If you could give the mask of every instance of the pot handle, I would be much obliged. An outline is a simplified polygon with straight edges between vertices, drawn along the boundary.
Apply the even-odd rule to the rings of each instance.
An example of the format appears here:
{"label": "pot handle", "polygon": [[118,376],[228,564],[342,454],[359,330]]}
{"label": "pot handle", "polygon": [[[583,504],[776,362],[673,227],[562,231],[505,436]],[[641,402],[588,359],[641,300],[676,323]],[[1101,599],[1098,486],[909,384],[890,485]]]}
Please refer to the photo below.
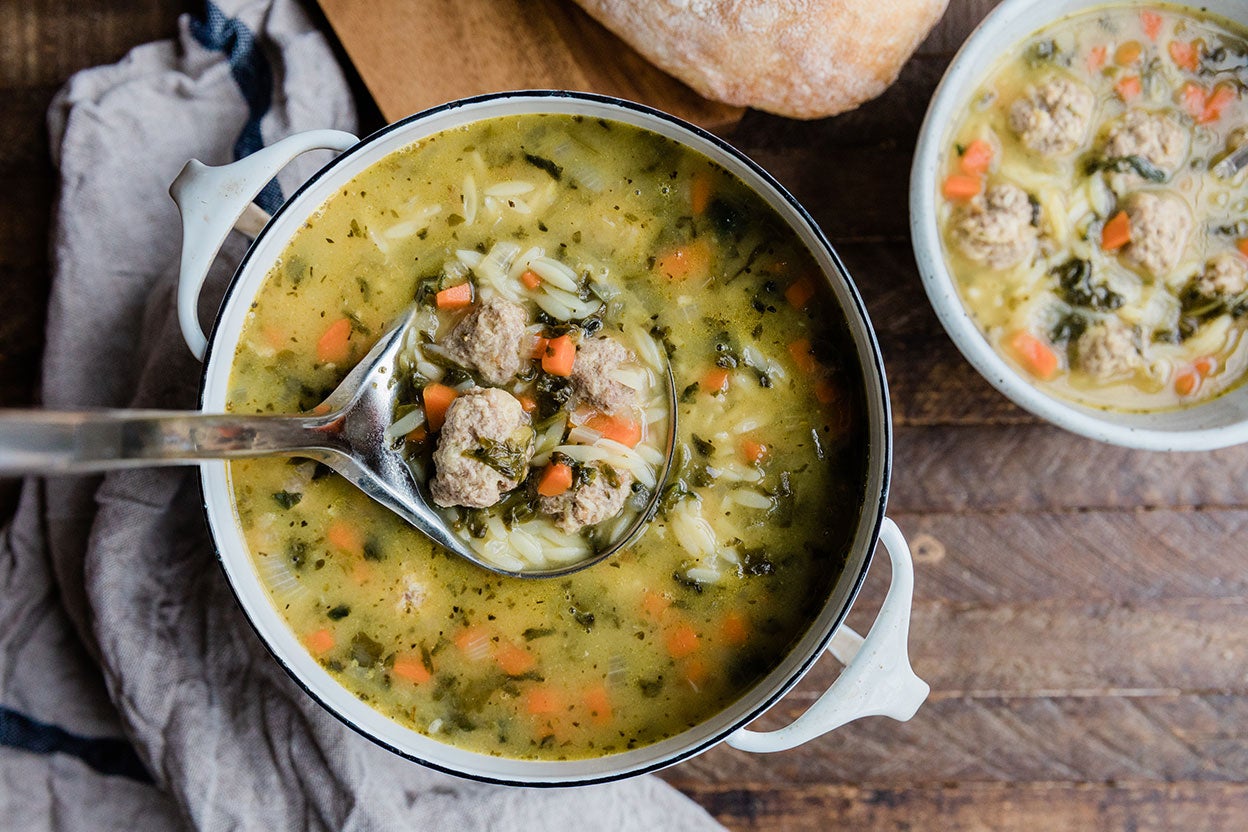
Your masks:
{"label": "pot handle", "polygon": [[865,639],[843,624],[828,645],[828,651],[847,664],[841,674],[814,704],[789,725],[774,731],[762,732],[740,729],[725,739],[729,745],[740,750],[755,752],[771,752],[787,750],[811,740],[858,718],[876,715],[888,716],[899,721],[908,721],[927,697],[930,689],[912,670],[907,649],[914,576],[909,548],[901,532],[892,520],[884,518],[879,538],[889,555],[892,567],[891,585],[875,621]]}
{"label": "pot handle", "polygon": [[345,150],[358,143],[358,137],[342,131],[322,129],[292,135],[235,162],[221,166],[209,166],[195,159],[189,160],[171,185],[169,192],[178,207],[182,220],[182,246],[177,299],[179,322],[185,341],[196,358],[202,360],[206,352],[207,342],[198,318],[198,298],[211,265],[229,233],[243,216],[255,197],[279,170],[300,154],[314,149]]}

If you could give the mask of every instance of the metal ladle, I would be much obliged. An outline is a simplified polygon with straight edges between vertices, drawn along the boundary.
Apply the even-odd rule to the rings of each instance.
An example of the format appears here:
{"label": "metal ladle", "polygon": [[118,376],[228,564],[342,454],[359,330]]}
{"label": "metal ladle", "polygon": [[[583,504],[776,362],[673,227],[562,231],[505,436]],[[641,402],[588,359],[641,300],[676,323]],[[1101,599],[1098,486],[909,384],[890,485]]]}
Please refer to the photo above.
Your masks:
{"label": "metal ladle", "polygon": [[180,465],[198,461],[276,456],[304,457],[322,462],[440,546],[493,572],[529,577],[554,577],[583,569],[618,552],[641,532],[655,511],[675,453],[677,406],[674,380],[668,364],[666,378],[669,414],[665,461],[649,501],[637,517],[608,547],[581,561],[550,569],[509,571],[484,560],[458,535],[428,500],[402,454],[384,434],[393,419],[398,384],[391,383],[405,332],[412,326],[418,307],[412,307],[392,326],[322,404],[308,415],[215,415],[175,411],[111,410],[64,412],[33,410],[0,410],[0,474],[76,474],[137,467]]}

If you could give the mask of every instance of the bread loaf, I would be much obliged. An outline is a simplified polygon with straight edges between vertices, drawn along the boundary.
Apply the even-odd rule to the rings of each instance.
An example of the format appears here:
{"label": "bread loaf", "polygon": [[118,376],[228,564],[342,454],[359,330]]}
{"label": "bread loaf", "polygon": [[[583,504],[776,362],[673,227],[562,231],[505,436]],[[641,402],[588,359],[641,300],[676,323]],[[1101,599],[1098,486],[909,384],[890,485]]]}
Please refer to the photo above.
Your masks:
{"label": "bread loaf", "polygon": [[576,0],[585,10],[661,68],[684,81],[703,96],[735,105],[752,107],[795,118],[817,118],[843,112],[881,94],[896,78],[901,68],[944,11],[948,0]]}

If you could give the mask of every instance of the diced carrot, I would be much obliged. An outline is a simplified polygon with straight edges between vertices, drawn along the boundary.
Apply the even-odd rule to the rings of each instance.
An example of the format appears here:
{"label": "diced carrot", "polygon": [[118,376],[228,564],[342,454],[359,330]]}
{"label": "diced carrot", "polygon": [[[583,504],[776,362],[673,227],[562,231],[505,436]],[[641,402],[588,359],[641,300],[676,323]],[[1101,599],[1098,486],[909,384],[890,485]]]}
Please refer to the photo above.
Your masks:
{"label": "diced carrot", "polygon": [[731,645],[736,646],[742,645],[747,641],[749,632],[749,623],[743,614],[735,610],[727,613],[721,623],[720,631],[724,641]]}
{"label": "diced carrot", "polygon": [[1120,211],[1104,224],[1102,231],[1101,248],[1106,251],[1115,251],[1128,243],[1131,239],[1131,227],[1129,215],[1124,211]]}
{"label": "diced carrot", "polygon": [[1155,41],[1159,35],[1162,27],[1163,19],[1159,13],[1149,10],[1145,10],[1140,13],[1142,27],[1145,33],[1150,39]]}
{"label": "diced carrot", "polygon": [[1207,92],[1201,85],[1190,81],[1184,83],[1180,89],[1179,94],[1180,99],[1185,109],[1193,118],[1197,119],[1203,115],[1206,106]]}
{"label": "diced carrot", "polygon": [[1202,379],[1211,376],[1216,369],[1216,359],[1212,356],[1204,356],[1194,360],[1193,367]]}
{"label": "diced carrot", "polygon": [[700,382],[701,389],[711,394],[724,392],[728,389],[730,377],[730,373],[728,369],[719,367],[714,367],[705,373]]}
{"label": "diced carrot", "polygon": [[569,335],[565,334],[548,341],[541,358],[542,367],[545,372],[551,375],[566,377],[571,375],[576,355],[576,346]]}
{"label": "diced carrot", "polygon": [[328,403],[323,402],[313,407],[311,412],[316,415],[324,415],[329,413],[332,408]]}
{"label": "diced carrot", "polygon": [[946,178],[942,186],[942,193],[945,198],[952,201],[967,201],[980,193],[982,183],[979,178],[960,174],[953,174]]}
{"label": "diced carrot", "polygon": [[406,655],[396,658],[391,670],[394,675],[414,684],[422,684],[429,681],[432,675],[419,656]]}
{"label": "diced carrot", "polygon": [[968,144],[959,160],[959,165],[963,173],[972,176],[978,176],[987,173],[991,165],[995,152],[993,147],[989,142],[982,139],[975,139]]}
{"label": "diced carrot", "polygon": [[537,686],[530,689],[524,697],[525,710],[531,715],[540,715],[556,713],[563,708],[563,698],[558,691],[549,686]]}
{"label": "diced carrot", "polygon": [[1096,73],[1104,67],[1107,57],[1107,48],[1104,44],[1093,47],[1089,52],[1086,61],[1087,68],[1090,74]]}
{"label": "diced carrot", "polygon": [[268,346],[275,350],[282,350],[287,344],[287,333],[279,327],[274,325],[267,325],[262,328],[261,335]]}
{"label": "diced carrot", "polygon": [[807,338],[802,338],[789,343],[788,350],[793,360],[798,369],[808,374],[816,371],[818,365],[811,350],[811,341]]}
{"label": "diced carrot", "polygon": [[586,423],[589,428],[600,433],[603,437],[620,443],[630,448],[634,448],[642,439],[642,426],[639,421],[621,416],[613,416],[605,414],[600,414],[589,419]]}
{"label": "diced carrot", "polygon": [[1139,96],[1142,91],[1142,83],[1140,77],[1135,75],[1129,75],[1121,78],[1115,85],[1115,90],[1119,97],[1125,102],[1130,102]]}
{"label": "diced carrot", "polygon": [[682,623],[668,632],[665,641],[666,650],[672,658],[680,659],[690,655],[699,648],[699,637],[697,632],[690,624]]}
{"label": "diced carrot", "polygon": [[1044,380],[1050,379],[1057,373],[1059,361],[1056,353],[1051,346],[1025,330],[1019,330],[1010,338],[1009,345],[1011,349],[1028,370],[1035,376]]}
{"label": "diced carrot", "polygon": [[358,558],[351,565],[351,576],[354,582],[358,585],[363,585],[369,582],[373,575],[373,571],[369,563],[362,558]]}
{"label": "diced carrot", "polygon": [[428,437],[428,428],[424,425],[420,425],[408,433],[405,438],[407,441],[417,443],[425,441]]}
{"label": "diced carrot", "polygon": [[769,448],[765,445],[751,439],[746,438],[741,440],[738,447],[742,457],[747,462],[754,464],[760,463],[769,453]]}
{"label": "diced carrot", "polygon": [[696,656],[692,656],[684,662],[681,668],[682,675],[695,689],[699,689],[704,686],[710,677],[709,668],[705,661]]}
{"label": "diced carrot", "polygon": [[841,393],[838,386],[826,379],[821,378],[817,380],[814,388],[815,397],[821,404],[828,405],[835,403],[841,398]]}
{"label": "diced carrot", "polygon": [[1172,40],[1167,47],[1169,55],[1175,65],[1191,73],[1196,73],[1198,69],[1199,54],[1196,42]]}
{"label": "diced carrot", "polygon": [[338,519],[331,522],[326,529],[326,538],[331,545],[342,551],[357,557],[362,557],[364,548],[363,538],[359,530],[345,520]]}
{"label": "diced carrot", "polygon": [[1216,86],[1206,99],[1205,107],[1195,121],[1200,124],[1206,124],[1220,119],[1224,108],[1237,99],[1238,95],[1237,89],[1229,84],[1222,83]]}
{"label": "diced carrot", "polygon": [[430,430],[435,432],[440,430],[443,425],[450,406],[458,396],[458,392],[454,388],[435,382],[427,385],[423,388],[422,397],[426,420]]}
{"label": "diced carrot", "polygon": [[349,338],[351,331],[351,325],[350,320],[344,317],[333,322],[318,339],[316,347],[317,362],[340,364],[346,362],[350,356],[350,345]]}
{"label": "diced carrot", "polygon": [[550,465],[543,471],[537,487],[538,495],[546,497],[557,496],[567,491],[572,486],[572,469],[568,464],[556,462]]}
{"label": "diced carrot", "polygon": [[328,629],[323,628],[310,633],[305,637],[304,642],[308,649],[313,653],[319,656],[325,654],[335,646],[335,639],[333,633]]}
{"label": "diced carrot", "polygon": [[1236,247],[1239,252],[1246,257],[1248,257],[1248,238],[1241,238],[1236,242]]}
{"label": "diced carrot", "polygon": [[536,660],[532,653],[520,647],[511,644],[507,644],[500,648],[495,657],[498,664],[504,673],[510,676],[519,676],[536,667]]}
{"label": "diced carrot", "polygon": [[708,171],[698,171],[693,177],[691,185],[691,209],[694,216],[700,216],[704,214],[709,206],[712,190],[712,181]]}
{"label": "diced carrot", "polygon": [[520,394],[517,398],[521,405],[523,410],[528,413],[534,413],[537,409],[537,402],[534,396],[530,394]]}
{"label": "diced carrot", "polygon": [[471,283],[467,282],[441,290],[435,295],[437,308],[442,309],[461,309],[472,305],[473,299],[473,291]]}
{"label": "diced carrot", "polygon": [[650,590],[647,590],[642,599],[642,609],[645,614],[653,619],[658,619],[670,606],[672,602],[670,598],[661,593]]}
{"label": "diced carrot", "polygon": [[531,270],[525,270],[520,277],[520,281],[527,289],[534,290],[538,288],[542,283],[540,276]]}
{"label": "diced carrot", "polygon": [[604,684],[599,684],[590,688],[585,692],[584,701],[589,712],[591,721],[596,725],[608,725],[613,719],[613,709],[609,693]]}
{"label": "diced carrot", "polygon": [[1177,394],[1181,396],[1190,396],[1198,389],[1200,382],[1200,375],[1193,369],[1186,369],[1176,375],[1174,383],[1174,388]]}
{"label": "diced carrot", "polygon": [[785,298],[792,307],[799,310],[804,308],[815,294],[815,286],[813,280],[806,274],[792,282],[784,292]]}
{"label": "diced carrot", "polygon": [[1137,41],[1131,40],[1123,43],[1115,50],[1114,61],[1120,66],[1128,66],[1137,62],[1142,54],[1143,48],[1141,44]]}
{"label": "diced carrot", "polygon": [[703,280],[709,276],[712,251],[708,242],[704,238],[699,238],[671,250],[657,259],[655,266],[657,272],[671,280]]}
{"label": "diced carrot", "polygon": [[478,661],[489,655],[491,651],[491,636],[488,630],[480,626],[470,626],[463,629],[454,639],[454,644],[465,657],[472,661]]}

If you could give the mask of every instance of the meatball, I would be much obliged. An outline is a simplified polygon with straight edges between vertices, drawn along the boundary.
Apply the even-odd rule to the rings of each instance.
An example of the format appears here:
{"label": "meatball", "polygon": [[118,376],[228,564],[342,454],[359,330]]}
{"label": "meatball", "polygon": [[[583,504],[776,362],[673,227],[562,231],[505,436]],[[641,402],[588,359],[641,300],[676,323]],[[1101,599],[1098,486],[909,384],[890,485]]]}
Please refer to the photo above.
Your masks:
{"label": "meatball", "polygon": [[1229,297],[1241,294],[1248,290],[1248,264],[1243,257],[1228,251],[1217,254],[1208,260],[1202,273],[1195,280],[1193,286],[1199,295],[1206,298]]}
{"label": "meatball", "polygon": [[588,526],[592,526],[616,515],[622,510],[630,493],[633,479],[629,472],[613,468],[604,463],[596,462],[586,465],[582,472],[585,479],[580,485],[559,495],[539,498],[539,509],[552,517],[557,527],[566,533],[573,534]]}
{"label": "meatball", "polygon": [[1017,186],[1009,183],[991,186],[986,193],[973,198],[955,214],[952,231],[953,240],[963,254],[974,261],[984,263],[995,269],[1009,269],[1030,259],[1036,252],[1038,245],[1038,228],[1033,222],[1033,206],[1026,192]]}
{"label": "meatball", "polygon": [[1069,154],[1082,144],[1087,135],[1096,99],[1090,89],[1083,83],[1067,77],[1054,77],[1037,86],[1029,87],[1024,96],[1014,102],[1009,112],[1009,125],[1026,147],[1038,154],[1049,157]]}
{"label": "meatball", "polygon": [[638,392],[610,376],[622,363],[633,360],[632,352],[616,341],[605,336],[586,338],[579,344],[570,379],[573,386],[572,406],[584,404],[610,414],[616,414],[636,409],[639,405]]}
{"label": "meatball", "polygon": [[444,346],[455,360],[477,371],[488,384],[504,385],[518,373],[521,365],[520,350],[527,319],[524,307],[497,296],[485,302],[459,322],[445,341]]}
{"label": "meatball", "polygon": [[515,397],[498,388],[474,388],[463,393],[450,404],[433,457],[436,473],[430,484],[431,495],[438,505],[482,508],[497,504],[504,492],[516,488],[525,477],[534,449],[534,435],[528,415]]}
{"label": "meatball", "polygon": [[1144,363],[1135,330],[1125,324],[1119,318],[1112,318],[1090,326],[1078,339],[1075,345],[1076,365],[1087,374],[1103,380],[1126,375],[1133,372]]}
{"label": "meatball", "polygon": [[1130,220],[1131,240],[1121,250],[1123,258],[1130,264],[1156,277],[1163,277],[1175,268],[1182,256],[1192,229],[1192,220],[1186,207],[1176,198],[1152,192],[1137,192],[1126,201],[1126,211]]}
{"label": "meatball", "polygon": [[[1107,132],[1103,153],[1105,160],[1126,159],[1133,156],[1141,158],[1152,164],[1168,178],[1179,168],[1188,151],[1188,134],[1174,118],[1162,113],[1153,113],[1141,110],[1133,110]],[[1125,181],[1139,183],[1143,178],[1135,170],[1124,170]]]}

